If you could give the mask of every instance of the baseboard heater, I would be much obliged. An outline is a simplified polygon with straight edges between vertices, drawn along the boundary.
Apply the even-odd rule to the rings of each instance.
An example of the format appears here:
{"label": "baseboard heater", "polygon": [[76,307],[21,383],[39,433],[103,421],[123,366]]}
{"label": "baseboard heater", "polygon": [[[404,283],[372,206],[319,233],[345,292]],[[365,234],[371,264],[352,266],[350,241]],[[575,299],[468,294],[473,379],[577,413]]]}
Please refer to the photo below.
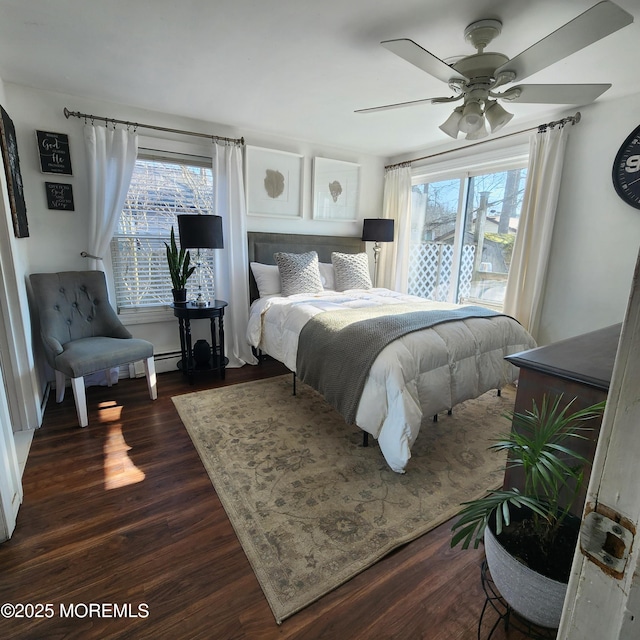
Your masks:
{"label": "baseboard heater", "polygon": [[[129,377],[132,378],[144,377],[145,373],[144,368],[144,363],[139,361],[120,368],[119,378]],[[169,360],[175,360],[175,369],[177,369],[177,363],[181,356],[181,351],[169,351],[158,353],[154,353],[154,361],[157,363]],[[170,369],[164,368],[160,372],[166,371]]]}

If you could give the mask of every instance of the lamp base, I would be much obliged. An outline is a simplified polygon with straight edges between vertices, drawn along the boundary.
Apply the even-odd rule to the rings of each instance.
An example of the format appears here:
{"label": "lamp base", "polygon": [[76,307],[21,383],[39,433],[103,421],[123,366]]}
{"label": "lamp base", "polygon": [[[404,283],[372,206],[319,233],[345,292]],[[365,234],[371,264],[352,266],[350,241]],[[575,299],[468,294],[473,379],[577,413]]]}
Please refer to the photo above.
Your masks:
{"label": "lamp base", "polygon": [[373,286],[377,288],[378,270],[378,263],[379,255],[381,251],[382,247],[378,241],[374,241],[373,254],[374,252],[374,275]]}
{"label": "lamp base", "polygon": [[209,301],[204,299],[202,293],[198,293],[197,297],[196,298],[193,302],[194,306],[201,307],[208,307],[210,303],[209,302]]}

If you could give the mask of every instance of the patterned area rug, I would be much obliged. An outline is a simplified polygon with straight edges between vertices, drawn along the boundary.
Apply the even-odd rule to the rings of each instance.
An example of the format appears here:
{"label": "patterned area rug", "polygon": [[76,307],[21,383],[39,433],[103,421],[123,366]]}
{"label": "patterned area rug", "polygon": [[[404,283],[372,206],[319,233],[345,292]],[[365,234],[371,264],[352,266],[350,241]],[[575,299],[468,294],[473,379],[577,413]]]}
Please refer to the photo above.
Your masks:
{"label": "patterned area rug", "polygon": [[424,422],[404,475],[390,471],[373,437],[368,448],[362,447],[362,431],[350,426],[311,388],[299,382],[296,396],[292,395],[290,375],[177,396],[172,399],[195,445],[257,577],[278,623],[366,569],[397,547],[420,536],[455,515],[461,502],[481,496],[487,488],[500,486],[504,471],[504,458],[486,450],[490,440],[511,426],[500,414],[513,408],[515,390],[506,388],[500,398],[494,391],[456,407],[451,417],[443,413],[435,424],[431,417]]}

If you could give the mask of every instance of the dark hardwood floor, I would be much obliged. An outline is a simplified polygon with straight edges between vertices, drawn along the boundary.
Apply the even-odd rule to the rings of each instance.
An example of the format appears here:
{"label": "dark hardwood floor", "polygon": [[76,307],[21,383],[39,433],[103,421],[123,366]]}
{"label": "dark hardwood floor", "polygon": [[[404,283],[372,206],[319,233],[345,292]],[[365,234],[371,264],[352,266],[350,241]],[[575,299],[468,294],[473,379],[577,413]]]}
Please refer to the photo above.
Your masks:
{"label": "dark hardwood floor", "polygon": [[[407,545],[278,626],[189,437],[174,408],[170,397],[200,389],[284,373],[281,364],[269,363],[228,371],[224,384],[214,378],[199,379],[190,387],[178,372],[158,375],[159,400],[149,401],[145,379],[124,380],[112,388],[88,388],[89,427],[77,428],[72,392],[57,406],[51,393],[42,428],[36,432],[23,478],[24,498],[13,538],[0,546],[0,603],[50,605],[49,609],[25,607],[22,618],[0,616],[0,639],[124,638],[249,640],[296,639],[404,639],[454,640],[476,638],[478,621],[485,600],[480,581],[481,551],[450,550],[450,522]],[[500,625],[493,640],[524,638],[512,629],[507,635]],[[481,638],[486,638],[496,617],[488,614]],[[100,617],[87,605],[101,606]]]}

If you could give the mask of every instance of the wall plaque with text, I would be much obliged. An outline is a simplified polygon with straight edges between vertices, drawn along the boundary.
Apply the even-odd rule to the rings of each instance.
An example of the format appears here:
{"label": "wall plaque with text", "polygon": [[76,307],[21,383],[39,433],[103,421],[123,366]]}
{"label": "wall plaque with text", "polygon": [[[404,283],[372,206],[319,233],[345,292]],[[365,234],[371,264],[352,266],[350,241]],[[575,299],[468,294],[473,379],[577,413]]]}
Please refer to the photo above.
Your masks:
{"label": "wall plaque with text", "polygon": [[45,182],[48,209],[59,210],[74,211],[74,204],[72,186],[71,184],[59,183]]}
{"label": "wall plaque with text", "polygon": [[66,134],[41,131],[36,132],[41,168],[42,173],[47,173],[72,175],[72,170],[68,137]]}

